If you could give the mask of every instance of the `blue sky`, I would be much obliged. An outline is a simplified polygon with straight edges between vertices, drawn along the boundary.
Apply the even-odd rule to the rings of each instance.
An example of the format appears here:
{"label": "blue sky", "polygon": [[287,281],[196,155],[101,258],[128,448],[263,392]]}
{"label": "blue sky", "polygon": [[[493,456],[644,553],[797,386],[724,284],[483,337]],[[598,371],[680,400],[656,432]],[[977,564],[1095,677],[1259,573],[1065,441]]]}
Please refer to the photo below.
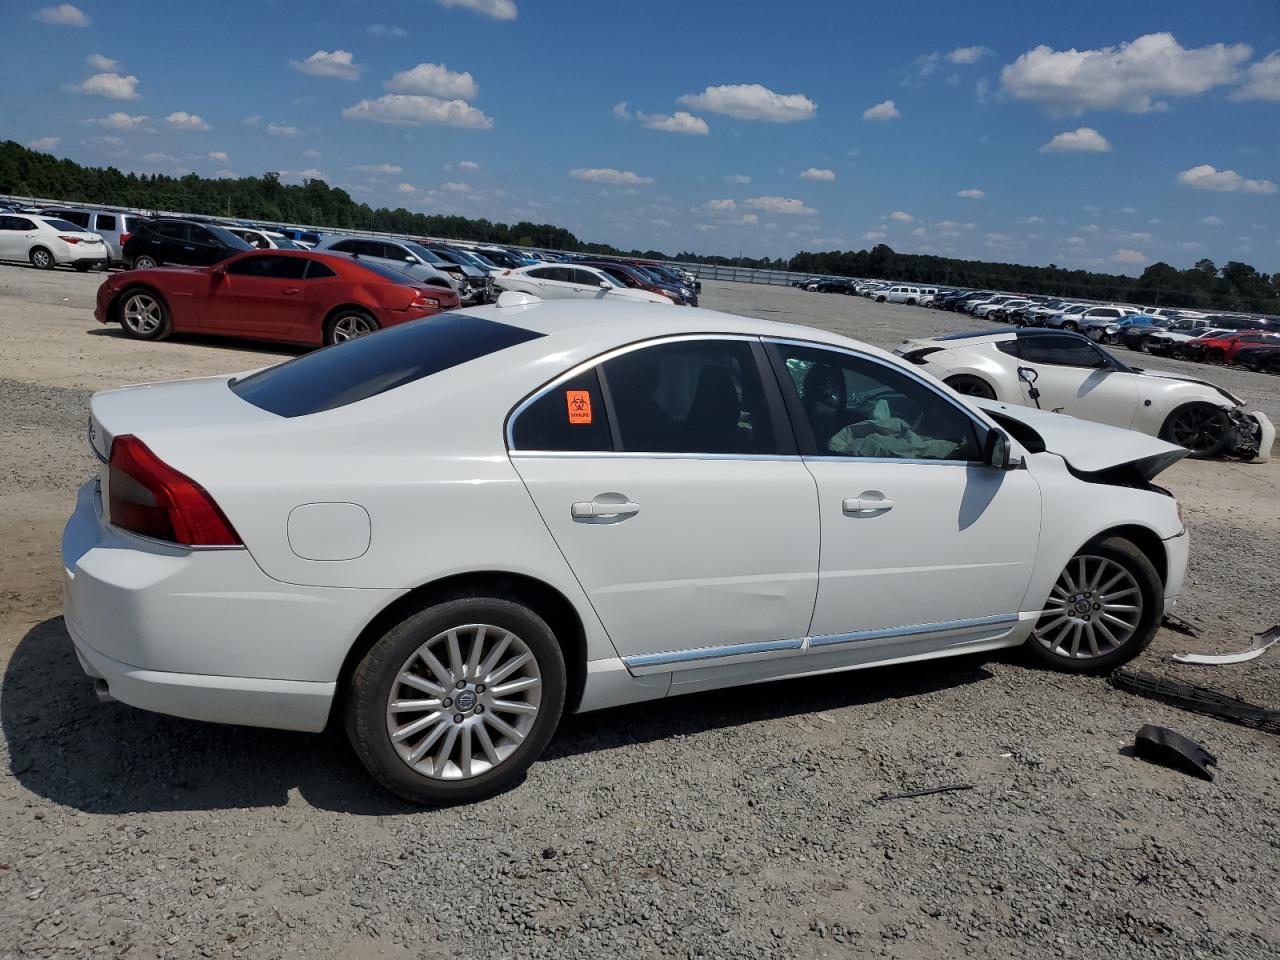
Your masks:
{"label": "blue sky", "polygon": [[225,0],[217,5],[81,0],[73,5],[7,0],[0,135],[84,162],[140,171],[255,174],[276,169],[291,181],[317,176],[374,205],[566,225],[581,237],[620,245],[759,256],[886,243],[900,251],[1139,273],[1149,262],[1241,259],[1269,272],[1280,268],[1280,7],[1272,0],[1220,0],[1211,9],[1184,0],[917,2],[668,2],[616,5],[589,0]]}

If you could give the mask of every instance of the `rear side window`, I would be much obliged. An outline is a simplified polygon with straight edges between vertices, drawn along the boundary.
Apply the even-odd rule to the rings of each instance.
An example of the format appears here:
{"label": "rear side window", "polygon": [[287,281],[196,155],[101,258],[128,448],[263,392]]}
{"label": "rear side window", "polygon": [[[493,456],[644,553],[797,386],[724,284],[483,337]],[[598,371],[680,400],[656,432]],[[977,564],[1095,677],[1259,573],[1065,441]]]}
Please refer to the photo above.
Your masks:
{"label": "rear side window", "polygon": [[311,280],[336,277],[336,273],[328,266],[320,261],[307,259],[307,263],[305,279]]}
{"label": "rear side window", "polygon": [[79,232],[84,228],[80,225],[61,218],[44,217],[44,222],[55,230]]}
{"label": "rear side window", "polygon": [[348,405],[397,388],[467,362],[543,336],[533,331],[457,313],[444,313],[329,347],[229,383],[230,389],[243,400],[282,417],[303,416]]}
{"label": "rear side window", "polygon": [[543,394],[518,415],[512,427],[512,445],[514,449],[532,451],[566,451],[597,452],[614,450],[601,392],[597,370],[593,369],[559,385]]}
{"label": "rear side window", "polygon": [[113,215],[108,215],[98,214],[96,220],[96,229],[111,232],[117,230],[117,218]]}

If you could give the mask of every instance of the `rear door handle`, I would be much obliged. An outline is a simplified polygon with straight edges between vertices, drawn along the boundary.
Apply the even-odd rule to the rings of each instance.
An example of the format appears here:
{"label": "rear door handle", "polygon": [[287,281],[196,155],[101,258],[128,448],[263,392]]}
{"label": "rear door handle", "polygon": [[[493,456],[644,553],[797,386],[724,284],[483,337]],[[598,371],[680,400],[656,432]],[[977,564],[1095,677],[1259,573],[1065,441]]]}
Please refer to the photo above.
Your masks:
{"label": "rear door handle", "polygon": [[294,287],[287,287],[282,289],[282,293],[286,295],[295,295],[301,292],[300,288]]}
{"label": "rear door handle", "polygon": [[859,497],[845,498],[842,502],[842,509],[844,513],[860,513],[888,511],[895,506],[895,501],[884,497],[870,495],[875,492],[868,492]]}
{"label": "rear door handle", "polygon": [[582,519],[601,518],[618,516],[622,517],[634,515],[639,512],[639,505],[628,500],[610,502],[598,500],[574,502],[571,506],[571,516],[575,519]]}

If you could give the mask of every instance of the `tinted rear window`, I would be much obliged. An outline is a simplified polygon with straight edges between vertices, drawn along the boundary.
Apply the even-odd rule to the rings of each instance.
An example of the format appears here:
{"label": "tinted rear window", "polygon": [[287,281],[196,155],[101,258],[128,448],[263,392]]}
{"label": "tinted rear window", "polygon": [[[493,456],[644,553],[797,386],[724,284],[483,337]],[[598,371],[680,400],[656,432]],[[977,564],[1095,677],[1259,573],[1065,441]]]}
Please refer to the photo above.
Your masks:
{"label": "tinted rear window", "polygon": [[309,354],[230,383],[231,390],[247,402],[282,417],[303,416],[348,405],[413,382],[458,365],[542,336],[536,332],[463,314],[448,313],[401,325]]}

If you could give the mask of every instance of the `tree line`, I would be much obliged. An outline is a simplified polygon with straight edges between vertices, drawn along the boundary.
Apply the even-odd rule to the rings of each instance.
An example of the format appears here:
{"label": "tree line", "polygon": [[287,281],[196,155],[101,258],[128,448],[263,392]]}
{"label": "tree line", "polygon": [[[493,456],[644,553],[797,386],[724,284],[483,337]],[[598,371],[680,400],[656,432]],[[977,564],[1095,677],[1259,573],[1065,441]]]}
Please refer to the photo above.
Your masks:
{"label": "tree line", "polygon": [[[661,250],[622,250],[606,243],[582,241],[565,227],[523,221],[511,224],[454,215],[435,215],[357,203],[346,191],[317,180],[285,185],[277,173],[232,178],[126,173],[114,167],[89,167],[8,141],[0,143],[0,193],[23,197],[47,197],[65,201],[161,210],[328,228],[432,236],[578,252],[672,259]],[[1280,272],[1269,276],[1244,263],[1232,260],[1220,268],[1207,258],[1182,271],[1162,262],[1150,265],[1139,278],[1050,266],[1042,267],[899,253],[881,243],[866,251],[801,252],[790,258],[732,258],[681,250],[673,259],[691,262],[853,277],[882,277],[896,280],[1191,308],[1280,313]]]}

